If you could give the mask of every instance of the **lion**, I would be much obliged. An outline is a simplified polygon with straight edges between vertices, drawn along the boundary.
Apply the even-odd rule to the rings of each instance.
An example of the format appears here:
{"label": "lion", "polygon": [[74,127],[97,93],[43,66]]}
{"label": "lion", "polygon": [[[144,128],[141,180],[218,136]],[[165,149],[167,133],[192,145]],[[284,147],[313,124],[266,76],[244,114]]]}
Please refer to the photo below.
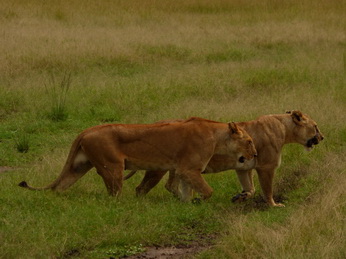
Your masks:
{"label": "lion", "polygon": [[[244,165],[242,169],[235,159],[230,157],[226,154],[214,154],[203,173],[215,173],[231,169],[235,169],[243,190],[242,192],[232,198],[232,202],[238,202],[246,200],[255,194],[255,190],[253,179],[253,168],[257,171],[260,184],[265,200],[269,206],[281,207],[285,206],[280,203],[276,203],[273,198],[273,179],[276,169],[280,166],[281,160],[281,151],[284,145],[290,143],[297,143],[303,145],[309,152],[312,148],[325,138],[317,126],[316,122],[307,115],[299,111],[290,111],[285,114],[269,115],[264,115],[253,121],[235,123],[236,125],[244,129],[253,139],[257,153],[256,162],[249,163],[248,166]],[[136,190],[137,195],[143,195],[149,192],[161,179],[165,175],[166,171],[147,171],[144,178]],[[175,195],[180,195],[179,184],[179,179],[171,169],[166,188]],[[182,183],[181,186],[185,193],[189,192],[185,183]],[[132,176],[135,172],[134,171],[124,178],[126,179]]]}
{"label": "lion", "polygon": [[[205,169],[211,157],[215,154],[227,154],[241,161],[254,159],[257,154],[251,137],[234,123],[221,123],[196,117],[192,117],[179,123],[143,124],[111,124],[96,126],[85,130],[75,139],[70,150],[67,160],[59,177],[46,187],[35,188],[30,186],[24,181],[18,185],[33,190],[43,190],[50,189],[63,192],[95,166],[97,172],[102,178],[110,195],[119,196],[122,190],[123,178],[123,171],[127,169],[160,171],[175,170],[175,174],[184,182],[190,186],[205,199],[209,198],[212,193],[212,189],[203,178],[201,174]],[[182,200],[189,200],[188,194],[182,194]]]}
{"label": "lion", "polygon": [[[249,170],[253,168],[256,164],[256,159],[252,159],[248,160],[243,157],[239,157],[239,159],[232,155],[228,155],[214,154],[212,158],[205,169],[201,174],[211,173],[215,173],[225,171],[230,169]],[[142,181],[136,188],[136,196],[143,196],[149,192],[152,188],[158,184],[167,171],[146,171],[145,175]],[[180,197],[182,191],[179,187],[180,181],[177,177],[174,177],[174,170],[169,170],[169,178],[165,186],[167,190],[175,195],[175,196]],[[124,175],[124,180],[126,180],[133,176],[138,170],[133,170],[125,176]],[[177,121],[183,121],[181,120],[174,120]],[[185,192],[189,192],[186,189]],[[253,156],[256,158],[257,155]]]}

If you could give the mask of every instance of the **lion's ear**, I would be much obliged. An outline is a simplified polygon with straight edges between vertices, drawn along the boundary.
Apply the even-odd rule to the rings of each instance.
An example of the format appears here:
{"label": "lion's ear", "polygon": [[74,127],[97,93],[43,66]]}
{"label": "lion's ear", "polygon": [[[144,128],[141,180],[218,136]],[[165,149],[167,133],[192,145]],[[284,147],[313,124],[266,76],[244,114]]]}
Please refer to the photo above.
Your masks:
{"label": "lion's ear", "polygon": [[240,130],[237,125],[233,122],[230,122],[229,124],[228,122],[229,128],[232,134],[240,134]]}
{"label": "lion's ear", "polygon": [[293,120],[296,124],[301,124],[303,120],[304,120],[303,115],[301,111],[291,111],[290,113]]}

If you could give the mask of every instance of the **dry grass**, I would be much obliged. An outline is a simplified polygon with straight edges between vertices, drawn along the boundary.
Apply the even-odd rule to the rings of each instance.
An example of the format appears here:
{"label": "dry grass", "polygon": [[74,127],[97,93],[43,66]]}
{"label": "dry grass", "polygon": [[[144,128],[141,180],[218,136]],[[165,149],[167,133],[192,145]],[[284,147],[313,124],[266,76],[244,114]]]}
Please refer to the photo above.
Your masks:
{"label": "dry grass", "polygon": [[319,179],[318,185],[310,194],[284,222],[279,224],[270,222],[256,221],[258,214],[237,215],[225,221],[226,227],[226,235],[216,249],[201,256],[207,258],[219,257],[222,258],[265,258],[344,258],[346,254],[345,245],[345,193],[344,188],[346,184],[344,175],[345,171],[344,165],[346,161],[344,157],[336,154],[329,154],[323,164],[314,162],[309,169],[315,173],[315,177]]}

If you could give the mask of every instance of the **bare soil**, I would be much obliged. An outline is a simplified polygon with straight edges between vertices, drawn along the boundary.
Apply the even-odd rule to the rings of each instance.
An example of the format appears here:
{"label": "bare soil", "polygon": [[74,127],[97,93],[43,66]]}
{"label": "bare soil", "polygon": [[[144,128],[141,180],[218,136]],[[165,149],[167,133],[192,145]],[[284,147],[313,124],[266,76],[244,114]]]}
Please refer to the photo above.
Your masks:
{"label": "bare soil", "polygon": [[126,259],[184,259],[193,258],[197,254],[212,247],[215,243],[218,237],[218,234],[214,233],[208,234],[202,234],[194,241],[190,241],[192,242],[188,244],[184,244],[161,246],[156,246],[146,247],[146,251],[142,253],[126,257]]}
{"label": "bare soil", "polygon": [[205,245],[193,244],[195,245],[182,246],[158,247],[147,247],[147,251],[140,254],[135,255],[126,257],[126,258],[131,259],[170,259],[191,258],[198,253],[211,247],[211,245]]}
{"label": "bare soil", "polygon": [[0,173],[8,172],[9,171],[14,170],[14,168],[6,166],[0,166]]}

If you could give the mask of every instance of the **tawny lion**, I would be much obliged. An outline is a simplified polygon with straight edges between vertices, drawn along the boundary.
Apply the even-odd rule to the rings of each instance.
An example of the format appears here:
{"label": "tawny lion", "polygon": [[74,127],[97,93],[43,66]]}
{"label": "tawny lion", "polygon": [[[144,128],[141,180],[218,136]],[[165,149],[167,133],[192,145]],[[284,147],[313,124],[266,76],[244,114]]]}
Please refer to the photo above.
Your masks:
{"label": "tawny lion", "polygon": [[[231,169],[236,169],[237,175],[243,189],[243,192],[233,197],[232,201],[243,201],[254,195],[255,191],[252,169],[256,169],[261,187],[266,201],[271,206],[284,206],[283,204],[277,203],[273,200],[273,179],[275,171],[280,165],[281,159],[281,151],[284,145],[290,143],[297,143],[303,145],[309,151],[324,138],[315,121],[308,116],[299,111],[292,111],[284,114],[260,116],[257,120],[237,123],[238,126],[246,130],[253,139],[258,156],[255,163],[248,163],[247,169],[245,165],[240,165],[236,159],[225,154],[214,154],[206,167],[205,173],[215,173]],[[147,171],[144,178],[140,184],[136,189],[137,195],[143,195],[149,192],[162,178],[167,171]],[[181,195],[178,188],[180,183],[179,178],[175,175],[174,170],[170,170],[170,175],[166,187],[168,190],[176,195]],[[185,193],[191,193],[185,183],[180,184]],[[133,175],[134,171],[124,178],[126,179]]]}
{"label": "tawny lion", "polygon": [[[240,161],[253,160],[256,155],[256,151],[252,140],[246,132],[234,123],[221,123],[199,118],[191,118],[179,123],[143,124],[138,125],[116,124],[111,124],[93,127],[85,130],[77,137],[72,146],[64,167],[59,177],[52,183],[45,187],[37,188],[31,187],[24,181],[18,185],[33,190],[39,190],[50,189],[58,191],[63,191],[72,185],[92,168],[96,168],[98,174],[102,177],[110,195],[118,196],[121,192],[123,181],[123,173],[124,169],[160,170],[175,170],[176,175],[205,199],[209,198],[212,193],[212,189],[203,178],[200,173],[205,169],[211,157],[216,154],[226,154]],[[188,194],[182,194],[182,200],[189,200]]]}

